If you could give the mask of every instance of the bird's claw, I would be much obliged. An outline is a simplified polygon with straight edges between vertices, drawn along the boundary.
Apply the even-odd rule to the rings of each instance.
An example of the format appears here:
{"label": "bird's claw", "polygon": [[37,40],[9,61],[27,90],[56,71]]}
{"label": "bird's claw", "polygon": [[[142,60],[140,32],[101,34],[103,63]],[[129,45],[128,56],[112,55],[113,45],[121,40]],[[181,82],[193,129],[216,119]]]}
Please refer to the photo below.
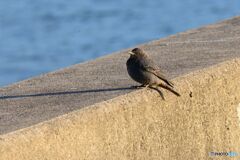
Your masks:
{"label": "bird's claw", "polygon": [[131,88],[139,89],[145,87],[149,87],[145,85],[141,85],[139,86],[132,86]]}

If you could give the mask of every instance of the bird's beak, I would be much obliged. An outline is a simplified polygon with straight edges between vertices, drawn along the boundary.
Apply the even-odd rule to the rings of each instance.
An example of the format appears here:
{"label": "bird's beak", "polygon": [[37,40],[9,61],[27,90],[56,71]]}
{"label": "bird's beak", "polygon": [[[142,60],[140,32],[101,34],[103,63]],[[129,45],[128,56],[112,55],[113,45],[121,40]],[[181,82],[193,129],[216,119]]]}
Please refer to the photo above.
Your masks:
{"label": "bird's beak", "polygon": [[131,54],[129,55],[133,55],[135,54],[131,51],[127,53]]}

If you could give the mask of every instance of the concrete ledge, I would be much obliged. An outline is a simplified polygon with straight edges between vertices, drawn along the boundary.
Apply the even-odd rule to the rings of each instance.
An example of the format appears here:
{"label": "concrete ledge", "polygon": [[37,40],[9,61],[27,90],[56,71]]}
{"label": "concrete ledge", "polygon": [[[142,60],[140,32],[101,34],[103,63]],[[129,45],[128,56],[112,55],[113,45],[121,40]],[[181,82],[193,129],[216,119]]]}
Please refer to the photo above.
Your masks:
{"label": "concrete ledge", "polygon": [[[127,75],[125,63],[128,57],[127,49],[119,52],[87,62],[82,63],[50,73],[42,75],[7,86],[0,89],[0,134],[5,134],[46,121],[58,116],[63,115],[82,108],[107,100],[120,96],[133,91],[129,86],[136,85]],[[156,61],[157,64],[163,68],[165,72],[170,78],[174,78],[196,70],[202,69],[219,63],[231,59],[240,57],[240,17],[234,17],[234,18],[218,23],[181,33],[165,38],[147,43],[140,46],[146,50]]]}
{"label": "concrete ledge", "polygon": [[0,160],[52,159],[129,159],[210,159],[208,153],[212,151],[231,151],[240,152],[240,118],[239,114],[240,94],[240,59],[236,59],[218,65],[188,74],[174,79],[175,83],[182,95],[179,99],[170,93],[164,92],[167,101],[163,101],[156,92],[144,89],[124,95],[102,102],[93,105],[30,127],[0,136]]}

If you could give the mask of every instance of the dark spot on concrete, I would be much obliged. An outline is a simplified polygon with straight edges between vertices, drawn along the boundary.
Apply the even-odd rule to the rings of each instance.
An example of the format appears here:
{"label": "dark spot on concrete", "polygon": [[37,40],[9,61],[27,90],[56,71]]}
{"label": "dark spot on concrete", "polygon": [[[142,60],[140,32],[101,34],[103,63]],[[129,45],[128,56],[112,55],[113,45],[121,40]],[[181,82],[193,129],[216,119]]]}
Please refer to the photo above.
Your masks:
{"label": "dark spot on concrete", "polygon": [[190,90],[189,96],[192,97],[193,96],[191,91]]}

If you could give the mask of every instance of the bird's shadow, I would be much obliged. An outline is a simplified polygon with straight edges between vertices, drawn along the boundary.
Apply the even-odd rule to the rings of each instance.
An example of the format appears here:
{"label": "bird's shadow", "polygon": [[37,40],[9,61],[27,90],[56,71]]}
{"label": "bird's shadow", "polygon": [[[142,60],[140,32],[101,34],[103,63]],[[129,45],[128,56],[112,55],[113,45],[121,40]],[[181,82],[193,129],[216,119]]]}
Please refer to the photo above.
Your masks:
{"label": "bird's shadow", "polygon": [[98,89],[84,90],[70,91],[54,92],[42,93],[30,94],[14,95],[10,95],[0,96],[0,99],[7,99],[24,98],[35,97],[52,96],[62,95],[79,94],[90,93],[107,92],[128,90],[133,90],[137,88],[131,87],[120,87],[118,88],[110,88]]}
{"label": "bird's shadow", "polygon": [[[8,99],[25,98],[35,97],[52,96],[64,95],[77,94],[91,93],[106,92],[119,91],[128,90],[134,90],[142,88],[138,86],[130,86],[132,87],[127,87],[111,88],[98,89],[86,90],[70,91],[54,92],[42,93],[30,94],[14,95],[10,95],[0,96],[0,100]],[[153,87],[149,87],[155,90],[159,93],[163,100],[164,100],[164,97],[161,91]]]}

